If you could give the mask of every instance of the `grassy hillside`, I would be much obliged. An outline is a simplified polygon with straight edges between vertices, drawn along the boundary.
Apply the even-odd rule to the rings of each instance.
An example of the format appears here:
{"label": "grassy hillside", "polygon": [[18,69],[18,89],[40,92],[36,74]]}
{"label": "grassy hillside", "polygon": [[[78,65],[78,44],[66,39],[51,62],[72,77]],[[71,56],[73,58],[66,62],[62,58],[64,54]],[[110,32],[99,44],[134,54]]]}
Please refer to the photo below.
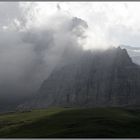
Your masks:
{"label": "grassy hillside", "polygon": [[84,138],[91,137],[89,138],[97,137],[95,138],[100,137],[100,138],[105,137],[105,138],[112,137],[120,137],[118,138],[124,137],[129,138],[140,137],[140,109],[135,110],[133,109],[108,108],[81,109],[63,108],[62,108],[51,108],[49,109],[35,110],[28,112],[21,112],[5,114],[0,115],[0,137],[3,138],[9,138],[7,137],[16,138],[48,138],[46,137],[53,138],[73,138],[75,137]]}

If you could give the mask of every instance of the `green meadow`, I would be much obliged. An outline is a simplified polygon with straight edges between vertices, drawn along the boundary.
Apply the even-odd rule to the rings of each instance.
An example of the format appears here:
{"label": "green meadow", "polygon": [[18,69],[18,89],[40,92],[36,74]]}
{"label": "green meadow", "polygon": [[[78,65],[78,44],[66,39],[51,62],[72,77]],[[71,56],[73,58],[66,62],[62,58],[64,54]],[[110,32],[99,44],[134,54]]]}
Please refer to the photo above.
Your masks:
{"label": "green meadow", "polygon": [[0,117],[0,138],[140,138],[140,109],[133,109],[115,108],[111,107],[113,108],[91,108],[87,109],[83,108],[56,108],[42,109],[20,112],[9,113],[1,114]]}

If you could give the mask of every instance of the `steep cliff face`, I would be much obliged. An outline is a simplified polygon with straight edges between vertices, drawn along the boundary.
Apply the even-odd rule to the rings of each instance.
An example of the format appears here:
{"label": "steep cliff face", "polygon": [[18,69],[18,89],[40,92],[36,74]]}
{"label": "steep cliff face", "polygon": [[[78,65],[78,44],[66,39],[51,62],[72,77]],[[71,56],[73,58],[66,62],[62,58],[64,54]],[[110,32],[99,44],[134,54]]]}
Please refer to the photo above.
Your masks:
{"label": "steep cliff face", "polygon": [[25,103],[22,107],[25,108],[42,108],[52,106],[81,106],[85,107],[102,106],[121,106],[134,105],[139,103],[140,99],[140,67],[132,62],[130,57],[125,49],[117,48],[112,48],[105,51],[93,52],[86,52],[82,54],[82,56],[73,63],[68,65],[66,65],[62,68],[53,72],[47,80],[43,82],[38,93],[36,95],[30,102]]}

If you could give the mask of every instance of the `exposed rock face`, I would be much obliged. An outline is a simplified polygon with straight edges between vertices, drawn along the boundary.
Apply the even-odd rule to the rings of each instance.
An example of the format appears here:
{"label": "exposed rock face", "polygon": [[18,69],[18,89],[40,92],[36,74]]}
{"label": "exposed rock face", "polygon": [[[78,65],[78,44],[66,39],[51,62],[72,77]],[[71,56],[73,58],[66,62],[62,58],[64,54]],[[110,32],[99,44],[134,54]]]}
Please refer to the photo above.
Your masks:
{"label": "exposed rock face", "polygon": [[94,53],[90,52],[86,52],[78,59],[74,63],[67,65],[60,69],[53,72],[46,81],[43,82],[39,91],[34,98],[20,107],[24,108],[42,108],[52,106],[79,106],[83,107],[104,106],[120,106],[135,105],[139,104],[140,98],[140,67],[132,62],[130,57],[125,49],[117,48],[113,48],[107,50],[103,52],[98,52]]}
{"label": "exposed rock face", "polygon": [[133,47],[125,45],[120,45],[121,48],[125,48],[127,51],[129,55],[132,59],[133,62],[139,65],[140,65],[140,48],[138,47]]}

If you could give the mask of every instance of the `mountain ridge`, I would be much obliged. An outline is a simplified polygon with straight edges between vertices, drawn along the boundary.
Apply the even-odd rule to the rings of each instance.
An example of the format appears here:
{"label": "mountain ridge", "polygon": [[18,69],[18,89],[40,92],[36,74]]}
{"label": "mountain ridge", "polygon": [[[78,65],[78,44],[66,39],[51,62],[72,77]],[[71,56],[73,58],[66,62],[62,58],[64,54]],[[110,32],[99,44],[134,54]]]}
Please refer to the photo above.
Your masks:
{"label": "mountain ridge", "polygon": [[24,104],[18,107],[24,109],[31,108],[46,108],[52,106],[61,106],[72,107],[77,106],[83,107],[106,106],[122,106],[133,105],[138,104],[140,97],[139,98],[140,86],[140,67],[133,63],[126,50],[119,47],[117,48],[111,48],[107,50],[103,51],[93,52],[88,51],[82,54],[80,58],[73,63],[66,65],[59,69],[53,72],[48,78],[48,79],[43,82],[39,90],[35,97],[30,101]]}

